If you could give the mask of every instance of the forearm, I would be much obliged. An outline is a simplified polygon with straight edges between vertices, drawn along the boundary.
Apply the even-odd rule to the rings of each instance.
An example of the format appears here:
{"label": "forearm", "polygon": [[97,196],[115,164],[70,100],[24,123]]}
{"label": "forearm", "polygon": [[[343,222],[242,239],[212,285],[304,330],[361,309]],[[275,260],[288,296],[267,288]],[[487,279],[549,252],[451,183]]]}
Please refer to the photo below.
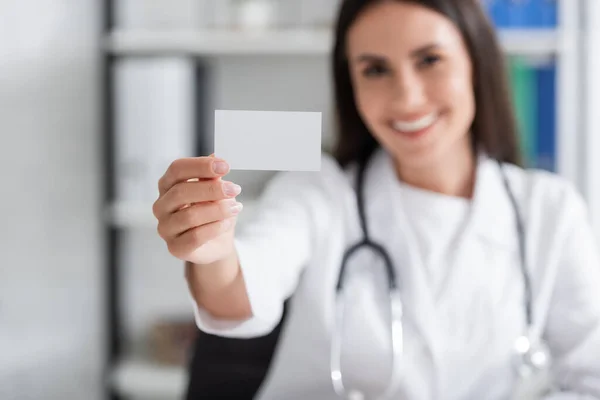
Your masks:
{"label": "forearm", "polygon": [[215,319],[234,320],[243,320],[251,317],[252,313],[243,276],[236,253],[232,252],[229,257],[209,265],[197,265],[187,262],[185,274],[191,294],[198,306],[210,313]]}

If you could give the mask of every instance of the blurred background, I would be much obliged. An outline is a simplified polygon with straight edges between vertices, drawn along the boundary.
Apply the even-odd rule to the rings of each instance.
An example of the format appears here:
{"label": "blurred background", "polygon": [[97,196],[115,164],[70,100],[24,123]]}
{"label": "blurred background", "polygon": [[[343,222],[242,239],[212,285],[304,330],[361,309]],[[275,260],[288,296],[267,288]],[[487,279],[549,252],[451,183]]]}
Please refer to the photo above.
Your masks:
{"label": "blurred background", "polygon": [[[156,197],[156,181],[173,159],[186,156],[211,154],[214,109],[317,111],[323,112],[323,149],[327,151],[335,139],[328,63],[333,21],[339,0],[1,0],[0,5],[0,189],[0,400],[52,399],[180,399],[187,384],[186,362],[195,331],[181,263],[171,257],[157,234],[151,206]],[[524,156],[529,166],[557,172],[573,182],[587,198],[595,228],[600,233],[600,142],[600,45],[600,0],[481,0],[498,31],[509,60],[508,68],[519,119]],[[232,172],[231,179],[243,186],[244,218],[252,214],[252,204],[272,174],[264,172]]]}

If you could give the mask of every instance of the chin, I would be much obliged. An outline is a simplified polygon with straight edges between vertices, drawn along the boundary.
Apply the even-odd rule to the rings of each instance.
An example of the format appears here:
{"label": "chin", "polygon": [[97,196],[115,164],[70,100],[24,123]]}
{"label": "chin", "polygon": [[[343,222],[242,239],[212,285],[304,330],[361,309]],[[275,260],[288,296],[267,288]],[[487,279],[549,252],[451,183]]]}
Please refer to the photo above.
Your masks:
{"label": "chin", "polygon": [[397,164],[406,168],[415,169],[420,169],[432,166],[440,162],[443,157],[443,152],[441,149],[431,148],[421,149],[417,151],[411,151],[409,152],[404,149],[393,149],[391,153]]}
{"label": "chin", "polygon": [[445,145],[435,138],[435,132],[431,132],[431,137],[427,137],[430,133],[417,139],[406,140],[393,131],[388,130],[385,134],[380,136],[380,143],[390,155],[394,158],[396,163],[409,168],[420,168],[429,166],[439,161],[443,157]]}
{"label": "chin", "polygon": [[449,141],[447,137],[437,137],[433,131],[431,136],[428,141],[424,136],[422,142],[418,143],[414,142],[408,143],[398,139],[393,133],[381,141],[383,146],[386,150],[394,159],[396,164],[405,168],[416,169],[430,168],[440,163],[446,163],[455,156],[463,154],[462,148],[470,146],[469,144],[468,135],[464,136],[467,140],[458,139]]}

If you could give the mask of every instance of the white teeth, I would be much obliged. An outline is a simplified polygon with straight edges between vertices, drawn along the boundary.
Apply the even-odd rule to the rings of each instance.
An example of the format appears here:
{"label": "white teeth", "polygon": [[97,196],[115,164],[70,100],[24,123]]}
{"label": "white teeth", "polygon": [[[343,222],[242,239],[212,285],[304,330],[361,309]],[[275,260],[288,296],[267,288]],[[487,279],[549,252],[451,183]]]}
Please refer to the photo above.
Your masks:
{"label": "white teeth", "polygon": [[403,132],[413,132],[421,130],[426,128],[433,124],[437,119],[437,113],[432,113],[417,120],[409,122],[403,121],[394,121],[393,124],[394,129]]}

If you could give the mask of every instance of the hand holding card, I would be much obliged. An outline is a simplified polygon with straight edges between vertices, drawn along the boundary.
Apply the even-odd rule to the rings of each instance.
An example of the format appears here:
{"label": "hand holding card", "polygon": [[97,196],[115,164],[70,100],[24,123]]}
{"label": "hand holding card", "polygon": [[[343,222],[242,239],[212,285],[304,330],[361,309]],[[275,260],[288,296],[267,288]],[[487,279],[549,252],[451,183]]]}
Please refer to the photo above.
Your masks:
{"label": "hand holding card", "polygon": [[233,234],[236,218],[242,209],[242,204],[236,201],[236,197],[241,193],[241,187],[232,182],[220,179],[230,171],[226,161],[211,157],[182,158],[174,161],[159,181],[159,197],[153,206],[153,212],[158,222],[158,233],[165,241],[171,254],[182,260],[197,264],[211,264],[228,256],[233,251]]}
{"label": "hand holding card", "polygon": [[232,169],[286,171],[320,171],[321,151],[321,113],[309,112],[225,111],[220,110],[215,112],[215,154],[208,157],[185,158],[174,161],[159,182],[159,197],[153,207],[153,212],[158,221],[158,233],[166,242],[171,253],[178,258],[196,264],[210,264],[227,256],[233,249],[233,230],[237,215],[243,206],[234,199],[241,193],[241,186],[220,179]]}

